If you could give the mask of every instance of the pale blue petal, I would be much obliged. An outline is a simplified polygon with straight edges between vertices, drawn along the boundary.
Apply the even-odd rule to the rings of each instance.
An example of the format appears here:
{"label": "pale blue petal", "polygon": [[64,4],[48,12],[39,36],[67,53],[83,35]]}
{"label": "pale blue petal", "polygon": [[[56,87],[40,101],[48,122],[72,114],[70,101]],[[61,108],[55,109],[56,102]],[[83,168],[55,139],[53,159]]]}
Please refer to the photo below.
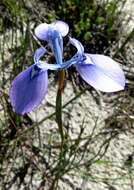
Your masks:
{"label": "pale blue petal", "polygon": [[39,24],[35,29],[35,34],[39,39],[44,40],[48,40],[48,36],[49,24],[45,23],[41,23],[43,24]]}
{"label": "pale blue petal", "polygon": [[55,21],[50,25],[55,27],[53,28],[62,34],[60,35],[64,36],[63,37],[67,35],[69,31],[69,27],[68,24],[62,21],[58,20]]}
{"label": "pale blue petal", "polygon": [[118,62],[115,61],[111,58],[107,56],[96,54],[87,54],[90,58],[93,63],[104,73],[111,78],[115,80],[119,83],[124,87],[125,85],[125,76],[123,71],[120,66]]}
{"label": "pale blue petal", "polygon": [[32,110],[41,103],[41,102],[45,95],[47,89],[48,83],[48,76],[47,71],[43,71],[36,66],[38,65],[33,65],[29,67],[16,76],[11,85],[10,92],[10,97],[11,103],[16,112],[16,113],[23,114],[24,114],[31,111]]}
{"label": "pale blue petal", "polygon": [[51,38],[57,37],[57,34],[60,33],[63,37],[67,35],[69,31],[69,27],[68,24],[62,21],[57,21],[59,20],[52,22],[51,24],[43,23],[38,25],[35,29],[35,34],[39,39],[44,40],[49,40]]}
{"label": "pale blue petal", "polygon": [[59,36],[58,41],[61,51],[62,55],[63,53],[63,40],[62,36]]}
{"label": "pale blue petal", "polygon": [[70,36],[69,40],[72,45],[76,47],[79,54],[82,55],[84,52],[84,48],[82,44],[77,40],[75,38],[71,38]]}
{"label": "pale blue petal", "polygon": [[61,46],[62,42],[59,42],[63,40],[62,38],[60,39],[61,38],[56,38],[52,40],[50,40],[50,45],[55,57],[57,64],[62,64],[62,50],[63,50]]}
{"label": "pale blue petal", "polygon": [[91,59],[92,63],[92,64],[86,62],[85,64],[76,64],[77,71],[79,72],[81,76],[85,81],[96,89],[97,89],[104,92],[114,92],[119,91],[124,89],[125,85],[125,77],[123,72],[118,63],[113,60],[109,57],[102,55],[88,54],[84,54]]}
{"label": "pale blue petal", "polygon": [[38,48],[35,52],[34,57],[34,62],[37,63],[38,63],[39,60],[41,56],[43,56],[46,51],[46,48],[42,47]]}

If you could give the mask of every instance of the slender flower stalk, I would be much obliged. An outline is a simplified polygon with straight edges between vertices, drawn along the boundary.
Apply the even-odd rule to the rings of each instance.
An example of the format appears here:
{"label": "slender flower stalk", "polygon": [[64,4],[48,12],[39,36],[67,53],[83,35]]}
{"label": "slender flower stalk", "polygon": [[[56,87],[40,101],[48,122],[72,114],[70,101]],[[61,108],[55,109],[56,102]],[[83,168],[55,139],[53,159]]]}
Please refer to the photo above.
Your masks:
{"label": "slender flower stalk", "polygon": [[64,82],[65,71],[64,70],[60,70],[59,73],[59,81],[57,93],[56,102],[56,119],[58,126],[61,137],[61,140],[63,146],[64,140],[64,133],[62,119],[62,94],[63,90]]}

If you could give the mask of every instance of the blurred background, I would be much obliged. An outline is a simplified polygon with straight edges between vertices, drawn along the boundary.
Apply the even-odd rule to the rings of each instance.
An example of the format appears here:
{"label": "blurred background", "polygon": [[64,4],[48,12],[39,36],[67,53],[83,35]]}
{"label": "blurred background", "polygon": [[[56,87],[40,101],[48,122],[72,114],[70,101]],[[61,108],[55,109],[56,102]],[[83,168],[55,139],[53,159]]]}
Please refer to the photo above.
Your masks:
{"label": "blurred background", "polygon": [[[55,189],[64,190],[122,190],[134,190],[134,12],[134,0],[128,0],[48,0],[1,0],[0,3],[0,190],[51,190]],[[12,109],[9,98],[9,89],[12,81],[16,75],[33,63],[33,56],[35,51],[41,44],[44,45],[47,43],[37,39],[34,34],[34,30],[37,25],[43,22],[50,23],[56,20],[63,20],[69,24],[69,35],[64,38],[64,60],[68,59],[75,54],[76,50],[68,43],[68,36],[75,38],[82,42],[87,53],[95,53],[108,55],[121,64],[126,76],[126,85],[125,90],[117,93],[106,94],[97,91],[85,83],[73,67],[66,70],[63,100],[63,117],[64,127],[67,135],[66,140],[66,147],[61,158],[60,149],[60,137],[57,125],[55,119],[55,103],[57,87],[58,72],[49,71],[49,84],[48,91],[45,98],[40,106],[30,113],[23,115],[16,114]],[[48,57],[53,64],[54,58],[48,54]]]}

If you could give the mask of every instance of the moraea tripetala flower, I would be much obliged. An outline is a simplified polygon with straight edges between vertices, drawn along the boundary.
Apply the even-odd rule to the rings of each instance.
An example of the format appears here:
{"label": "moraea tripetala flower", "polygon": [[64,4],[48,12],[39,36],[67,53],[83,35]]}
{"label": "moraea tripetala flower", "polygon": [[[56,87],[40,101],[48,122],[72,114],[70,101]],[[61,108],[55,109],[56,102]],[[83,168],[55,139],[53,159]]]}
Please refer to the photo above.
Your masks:
{"label": "moraea tripetala flower", "polygon": [[77,48],[77,53],[69,60],[65,62],[62,62],[63,46],[63,37],[68,34],[69,29],[68,25],[62,21],[56,21],[50,24],[44,23],[36,27],[35,32],[36,35],[39,39],[48,41],[53,52],[56,60],[56,64],[51,64],[44,61],[40,60],[40,57],[44,55],[47,50],[43,47],[36,50],[34,56],[34,64],[29,67],[16,76],[11,85],[10,92],[10,97],[11,103],[17,113],[22,114],[29,112],[38,106],[44,97],[47,90],[48,82],[48,69],[52,70],[56,70],[65,69],[73,65],[74,65],[81,76],[85,81],[96,89],[105,92],[114,92],[119,91],[124,89],[125,83],[125,77],[123,72],[118,63],[113,60],[107,56],[96,54],[92,54],[84,53],[84,48],[82,44],[77,40],[73,38],[70,38],[70,43]]}

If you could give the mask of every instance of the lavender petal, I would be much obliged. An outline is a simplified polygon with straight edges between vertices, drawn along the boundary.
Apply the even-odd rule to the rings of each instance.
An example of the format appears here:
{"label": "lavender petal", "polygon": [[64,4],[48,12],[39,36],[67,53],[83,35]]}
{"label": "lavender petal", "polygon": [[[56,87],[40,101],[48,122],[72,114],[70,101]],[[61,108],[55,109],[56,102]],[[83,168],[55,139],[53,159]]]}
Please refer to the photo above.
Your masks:
{"label": "lavender petal", "polygon": [[109,57],[103,55],[85,54],[92,63],[92,64],[86,62],[85,64],[76,64],[77,71],[78,71],[83,79],[92,86],[96,89],[97,89],[104,92],[114,92],[119,91],[124,89],[125,83],[125,77],[123,72],[118,63],[113,60]]}
{"label": "lavender petal", "polygon": [[39,39],[44,40],[48,40],[48,35],[49,25],[51,25],[46,23],[42,23],[38,25],[35,29],[35,34]]}
{"label": "lavender petal", "polygon": [[55,57],[57,64],[60,64],[61,66],[62,62],[62,50],[63,50],[61,46],[61,45],[63,42],[62,43],[63,39],[61,38],[56,38],[52,40],[50,40],[50,45]]}
{"label": "lavender petal", "polygon": [[47,71],[43,71],[35,66],[37,65],[33,65],[29,67],[16,76],[11,85],[10,92],[10,97],[11,103],[17,113],[22,114],[29,112],[37,106],[39,105],[39,104],[42,100],[43,99],[47,89],[48,83],[48,78]]}
{"label": "lavender petal", "polygon": [[46,48],[42,47],[41,47],[37,49],[34,54],[34,62],[37,63],[38,63],[39,60],[41,56],[43,56],[46,51]]}
{"label": "lavender petal", "polygon": [[63,37],[67,35],[69,31],[69,27],[68,24],[62,21],[58,20],[55,21],[50,25],[54,26],[54,29],[61,33],[61,34]]}
{"label": "lavender petal", "polygon": [[70,36],[69,40],[72,45],[76,47],[79,54],[82,55],[84,52],[84,48],[82,44],[77,40],[75,38],[71,38]]}

